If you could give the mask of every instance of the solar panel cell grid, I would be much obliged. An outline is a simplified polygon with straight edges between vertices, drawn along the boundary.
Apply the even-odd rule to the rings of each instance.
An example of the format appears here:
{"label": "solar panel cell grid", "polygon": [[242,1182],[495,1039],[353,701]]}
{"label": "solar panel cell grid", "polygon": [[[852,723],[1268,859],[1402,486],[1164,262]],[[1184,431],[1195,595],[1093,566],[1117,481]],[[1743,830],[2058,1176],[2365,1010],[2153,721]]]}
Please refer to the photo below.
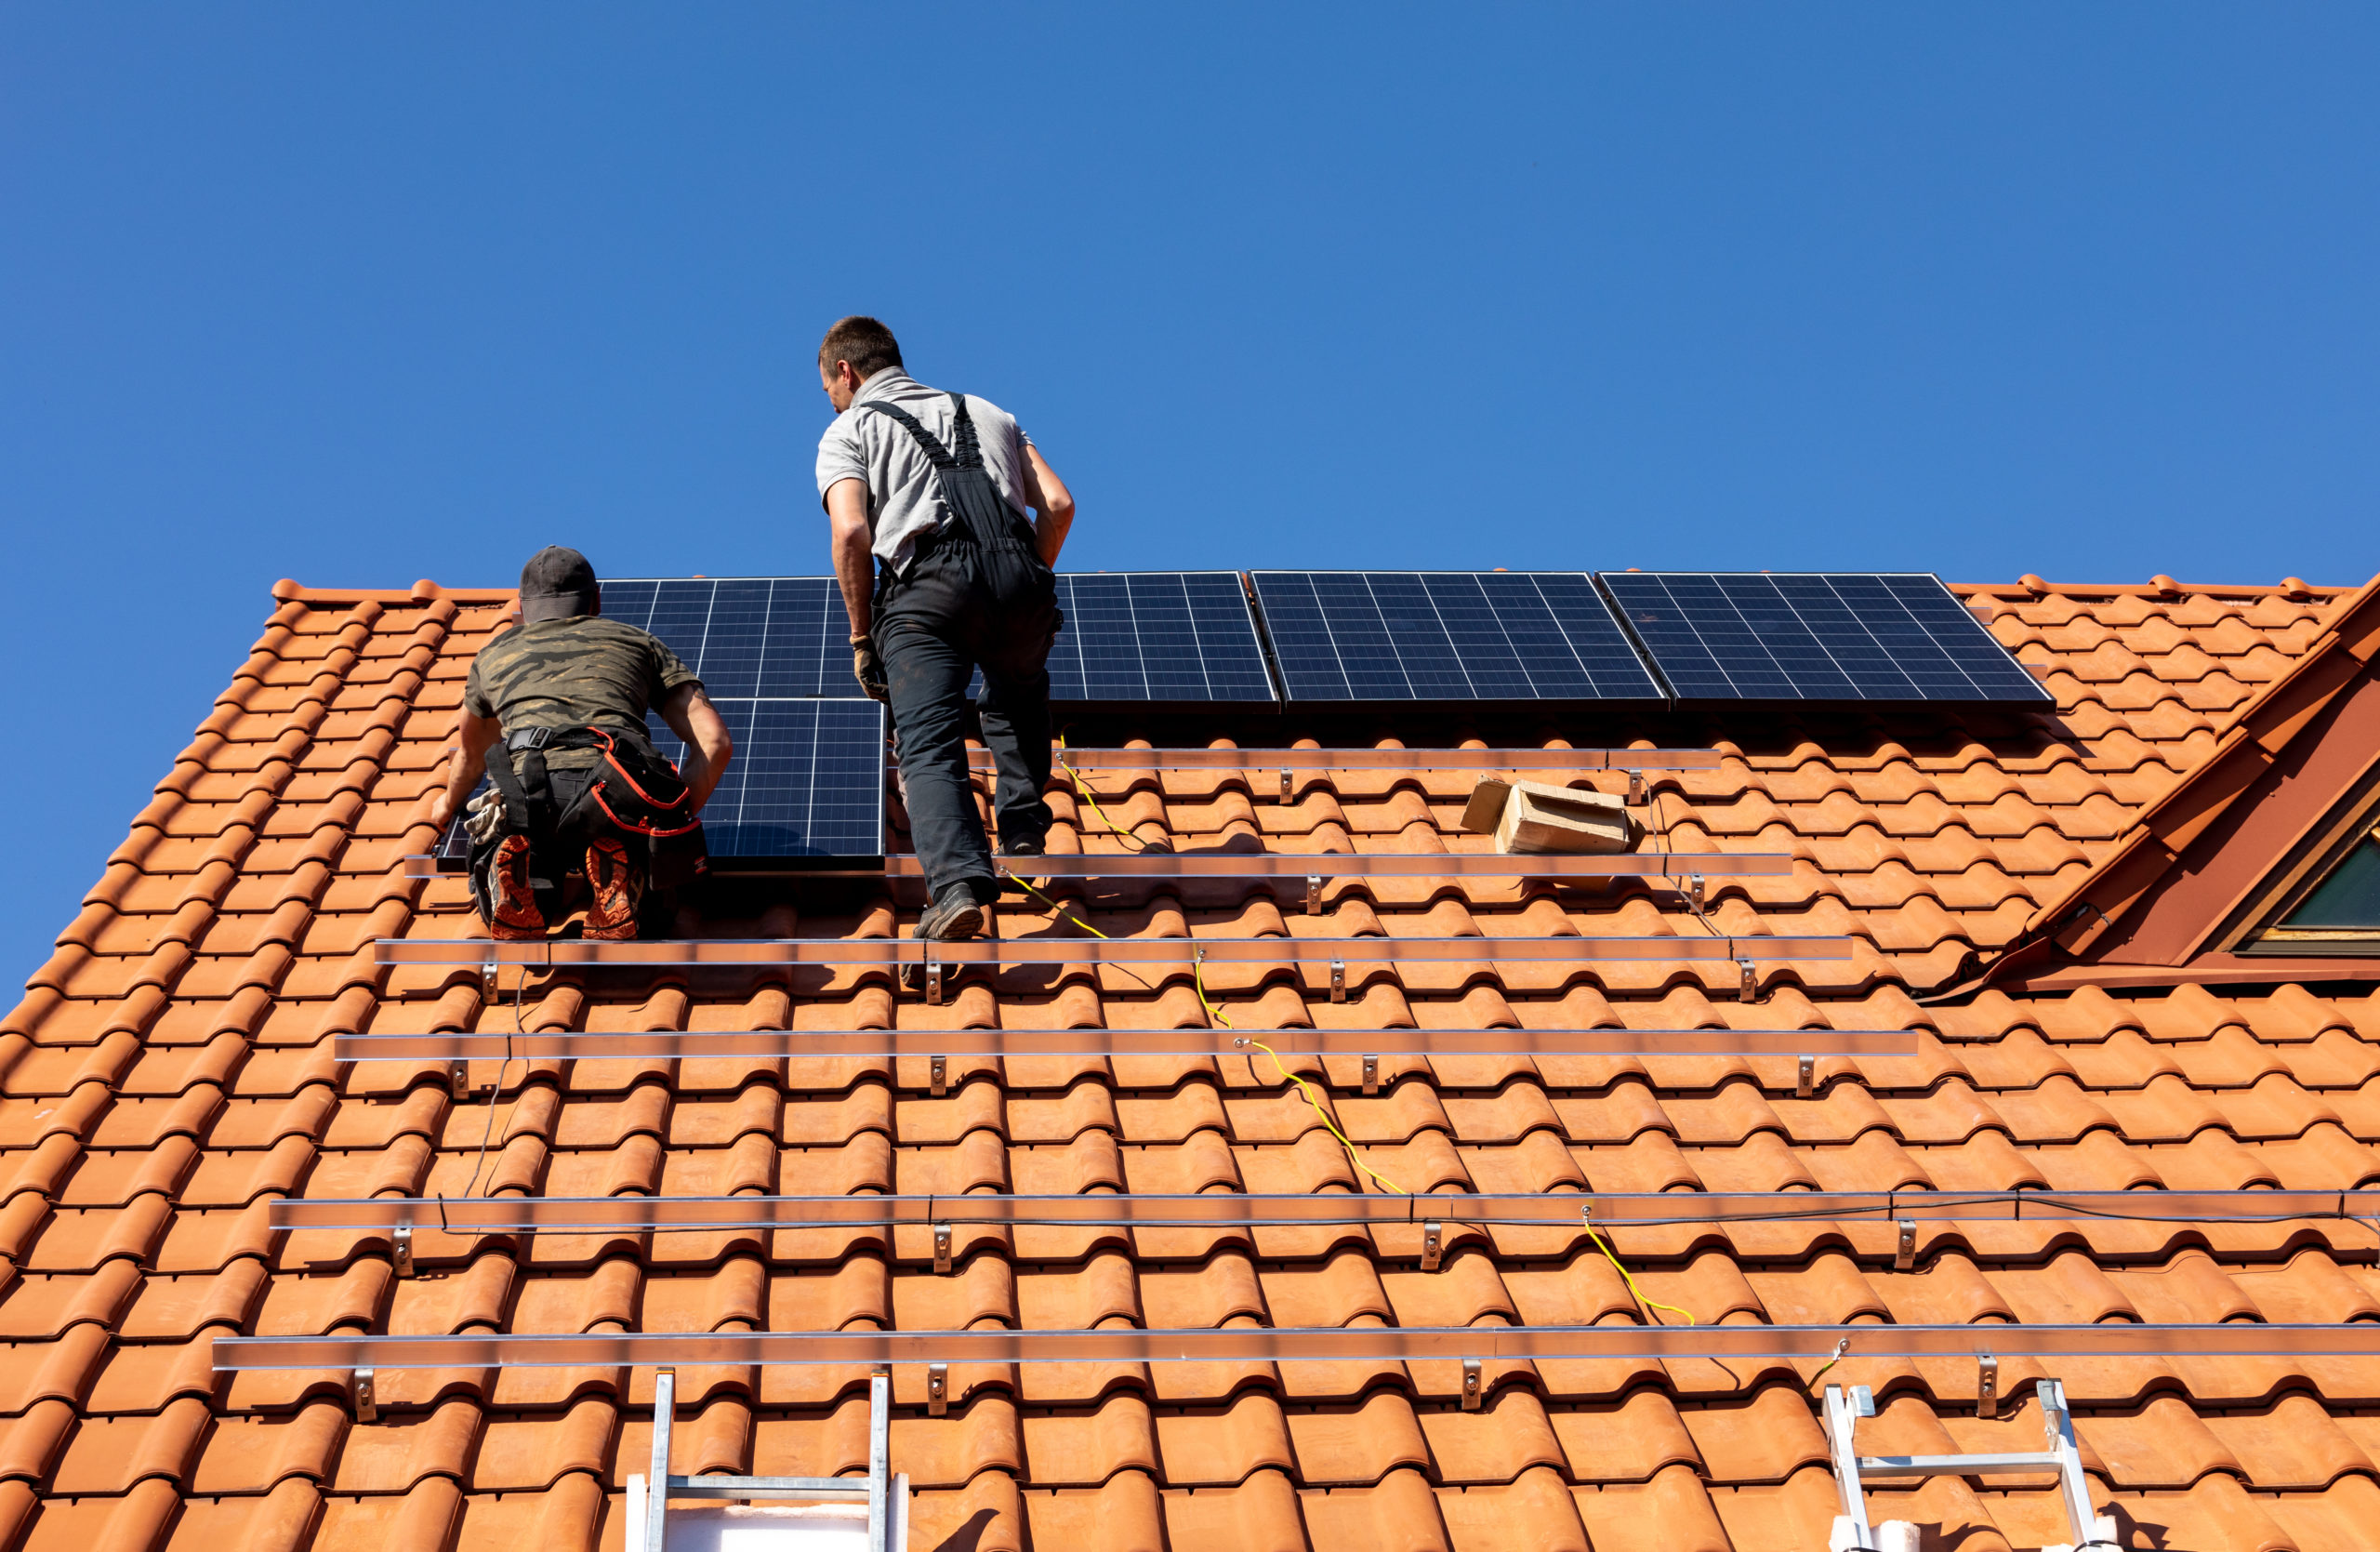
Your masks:
{"label": "solar panel cell grid", "polygon": [[1263,573],[1253,578],[1288,695],[1295,701],[1542,701],[1661,698],[1663,692],[1642,663],[1587,574],[1468,573]]}
{"label": "solar panel cell grid", "polygon": [[2052,698],[1930,574],[1699,574],[1599,573],[1598,579],[1680,698],[2044,704]]}

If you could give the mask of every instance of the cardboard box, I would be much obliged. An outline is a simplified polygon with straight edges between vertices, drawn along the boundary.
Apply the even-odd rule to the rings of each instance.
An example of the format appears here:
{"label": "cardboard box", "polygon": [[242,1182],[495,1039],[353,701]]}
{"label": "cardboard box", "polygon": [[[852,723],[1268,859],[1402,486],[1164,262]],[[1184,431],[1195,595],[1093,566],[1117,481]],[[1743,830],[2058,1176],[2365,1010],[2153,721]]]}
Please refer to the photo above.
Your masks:
{"label": "cardboard box", "polygon": [[1533,782],[1487,778],[1476,785],[1461,821],[1468,830],[1495,835],[1498,850],[1504,854],[1606,853],[1631,850],[1635,836],[1623,799],[1589,790]]}

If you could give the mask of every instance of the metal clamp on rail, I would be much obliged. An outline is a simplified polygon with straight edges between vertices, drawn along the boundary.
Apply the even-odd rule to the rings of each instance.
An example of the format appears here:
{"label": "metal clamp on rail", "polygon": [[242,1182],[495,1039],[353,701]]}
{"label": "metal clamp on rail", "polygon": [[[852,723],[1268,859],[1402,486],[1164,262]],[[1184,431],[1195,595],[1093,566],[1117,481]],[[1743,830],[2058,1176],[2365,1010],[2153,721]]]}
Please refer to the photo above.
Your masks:
{"label": "metal clamp on rail", "polygon": [[[2043,1378],[2034,1387],[2043,1411],[2047,1447],[2040,1452],[1904,1456],[1862,1456],[1856,1452],[1854,1434],[1858,1421],[1877,1414],[1870,1387],[1827,1386],[1823,1400],[1824,1419],[1842,1513],[1833,1521],[1829,1542],[1830,1552],[1899,1552],[1918,1546],[1916,1527],[1902,1521],[1871,1526],[1864,1495],[1866,1479],[2051,1472],[2058,1478],[2061,1500],[2074,1538],[2069,1548],[2117,1545],[2112,1517],[2095,1514],[2061,1381]],[[1986,1380],[1996,1378],[1996,1360],[1985,1356]]]}
{"label": "metal clamp on rail", "polygon": [[817,1478],[672,1475],[668,1468],[674,1421],[675,1369],[657,1370],[649,1473],[628,1477],[626,1552],[666,1552],[668,1503],[672,1497],[738,1501],[765,1500],[865,1505],[868,1552],[906,1552],[908,1489],[907,1476],[889,1472],[890,1373],[879,1365],[870,1376],[868,1472],[863,1478]]}

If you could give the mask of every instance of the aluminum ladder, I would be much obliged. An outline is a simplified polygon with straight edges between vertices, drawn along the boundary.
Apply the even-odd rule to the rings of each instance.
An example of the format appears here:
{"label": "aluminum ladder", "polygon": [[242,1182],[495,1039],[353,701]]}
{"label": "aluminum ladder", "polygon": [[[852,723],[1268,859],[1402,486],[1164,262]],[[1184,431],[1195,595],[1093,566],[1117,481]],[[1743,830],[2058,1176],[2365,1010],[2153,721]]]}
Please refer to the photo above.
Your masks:
{"label": "aluminum ladder", "polygon": [[1872,1394],[1867,1386],[1824,1387],[1825,1426],[1843,1512],[1833,1520],[1828,1552],[1918,1552],[1917,1527],[1902,1520],[1871,1527],[1866,1508],[1863,1479],[2051,1471],[2058,1475],[2063,1502],[2074,1538],[2072,1543],[2043,1548],[2043,1552],[2082,1552],[2090,1547],[2118,1547],[2112,1516],[2095,1516],[2062,1382],[2043,1378],[2035,1386],[2043,1409],[2047,1448],[2041,1452],[1907,1456],[1861,1456],[1855,1448],[1854,1434],[1858,1419],[1876,1415]]}
{"label": "aluminum ladder", "polygon": [[668,1474],[668,1462],[674,1417],[675,1371],[665,1367],[656,1372],[650,1472],[628,1478],[626,1552],[666,1552],[668,1504],[670,1499],[759,1500],[818,1503],[866,1503],[867,1552],[906,1552],[909,1488],[907,1476],[890,1473],[889,1442],[891,1384],[889,1369],[877,1367],[870,1377],[868,1471],[866,1478],[744,1477],[715,1475],[683,1476]]}

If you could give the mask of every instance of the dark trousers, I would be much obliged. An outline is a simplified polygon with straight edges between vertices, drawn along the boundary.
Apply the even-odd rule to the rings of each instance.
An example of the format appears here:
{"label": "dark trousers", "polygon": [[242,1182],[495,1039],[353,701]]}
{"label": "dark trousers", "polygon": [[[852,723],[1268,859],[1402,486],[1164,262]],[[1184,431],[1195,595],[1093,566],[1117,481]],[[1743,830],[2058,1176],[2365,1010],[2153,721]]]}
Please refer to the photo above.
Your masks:
{"label": "dark trousers", "polygon": [[987,551],[972,543],[943,539],[916,560],[907,577],[879,583],[873,632],[885,669],[911,837],[932,895],[963,880],[986,905],[997,897],[996,874],[968,776],[966,694],[973,669],[982,668],[985,686],[977,705],[982,732],[998,771],[996,816],[1002,845],[1041,840],[1052,817],[1041,795],[1052,764],[1047,656],[1061,622],[1051,571],[1030,552],[1005,545]]}

